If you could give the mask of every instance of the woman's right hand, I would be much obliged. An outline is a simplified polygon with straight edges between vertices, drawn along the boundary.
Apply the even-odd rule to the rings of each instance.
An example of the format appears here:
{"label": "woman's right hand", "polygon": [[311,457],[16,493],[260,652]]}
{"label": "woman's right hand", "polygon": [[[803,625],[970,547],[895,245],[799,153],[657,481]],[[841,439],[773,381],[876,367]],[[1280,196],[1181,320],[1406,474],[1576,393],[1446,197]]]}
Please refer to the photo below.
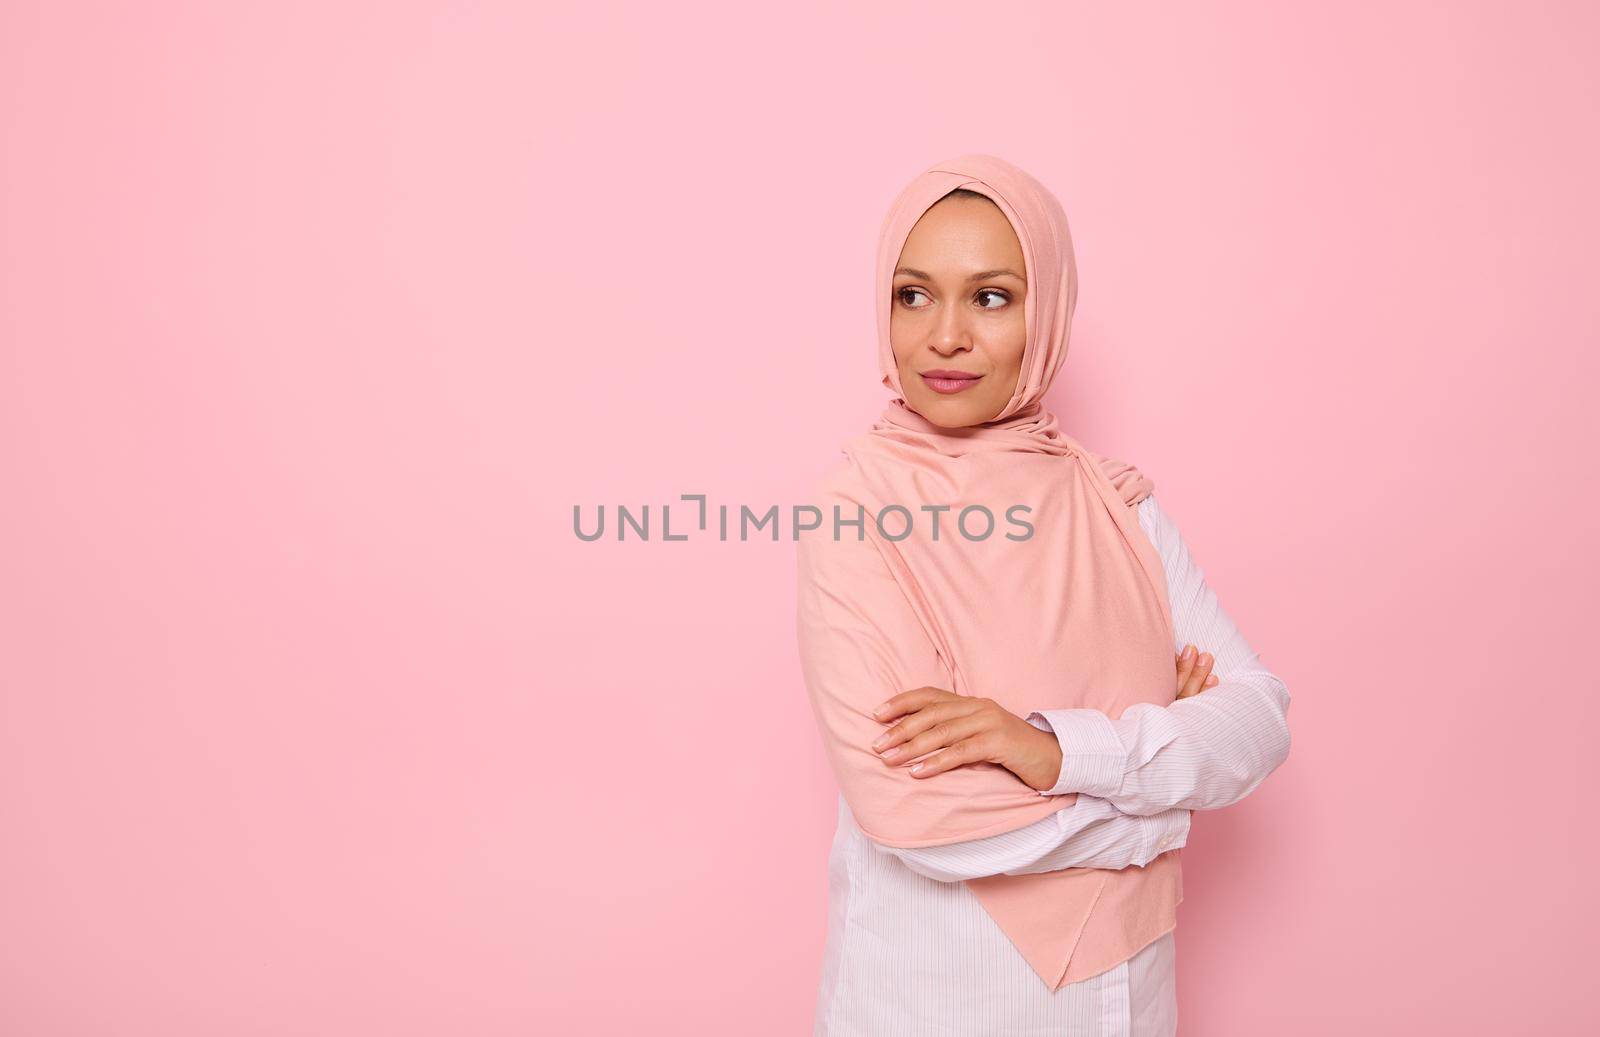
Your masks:
{"label": "woman's right hand", "polygon": [[1218,678],[1211,674],[1211,668],[1215,661],[1213,656],[1208,653],[1202,653],[1191,643],[1176,658],[1178,692],[1176,698],[1181,699],[1195,695],[1219,683]]}

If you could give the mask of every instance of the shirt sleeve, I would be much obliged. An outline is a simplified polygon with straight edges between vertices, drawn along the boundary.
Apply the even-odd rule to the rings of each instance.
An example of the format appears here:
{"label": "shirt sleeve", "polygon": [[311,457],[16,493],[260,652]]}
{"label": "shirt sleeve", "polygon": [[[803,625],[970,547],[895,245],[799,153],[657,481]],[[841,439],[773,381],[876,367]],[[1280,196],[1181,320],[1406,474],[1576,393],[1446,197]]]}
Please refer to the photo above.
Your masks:
{"label": "shirt sleeve", "polygon": [[1122,869],[1131,866],[1145,866],[1161,854],[1186,846],[1192,811],[1178,808],[1148,816],[1126,815],[1101,798],[1079,794],[1072,806],[1014,832],[933,847],[907,849],[882,847],[920,874],[946,883],[1000,874],[1018,875],[1074,868]]}
{"label": "shirt sleeve", "polygon": [[1114,719],[1095,709],[1042,710],[1028,714],[1030,724],[1056,733],[1064,754],[1058,783],[1040,796],[1084,793],[1103,798],[1124,813],[1149,816],[1176,808],[1217,809],[1241,800],[1286,759],[1291,744],[1286,715],[1291,701],[1285,684],[1265,666],[1221,606],[1175,526],[1150,495],[1137,505],[1140,524],[1160,554],[1167,578],[1175,632],[1175,651],[1190,643],[1213,654],[1217,686],[1165,706],[1138,702]]}

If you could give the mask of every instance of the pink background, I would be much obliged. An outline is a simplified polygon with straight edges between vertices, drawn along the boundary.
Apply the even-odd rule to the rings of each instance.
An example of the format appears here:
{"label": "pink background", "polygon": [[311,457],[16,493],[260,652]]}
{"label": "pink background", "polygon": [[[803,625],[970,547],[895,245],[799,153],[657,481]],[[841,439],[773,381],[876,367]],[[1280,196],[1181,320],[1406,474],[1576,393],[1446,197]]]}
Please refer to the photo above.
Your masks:
{"label": "pink background", "polygon": [[1589,1033],[1597,1028],[1594,648],[1596,308],[1596,11],[1584,3],[921,4],[599,6],[564,14],[519,4],[6,4],[0,15],[0,530],[0,1032],[20,1034],[809,1034],[816,993],[836,795],[800,680],[793,638],[793,543],[579,543],[571,510],[708,493],[713,503],[790,504],[880,407],[869,282],[877,222],[901,183],[938,157],[987,150],[1028,167],[1063,198],[1075,230],[1083,286],[1071,354],[1050,402],[1081,441],[1147,471],[1231,613],[1293,692],[1291,759],[1243,804],[1195,818],[1177,948],[1185,1035]]}

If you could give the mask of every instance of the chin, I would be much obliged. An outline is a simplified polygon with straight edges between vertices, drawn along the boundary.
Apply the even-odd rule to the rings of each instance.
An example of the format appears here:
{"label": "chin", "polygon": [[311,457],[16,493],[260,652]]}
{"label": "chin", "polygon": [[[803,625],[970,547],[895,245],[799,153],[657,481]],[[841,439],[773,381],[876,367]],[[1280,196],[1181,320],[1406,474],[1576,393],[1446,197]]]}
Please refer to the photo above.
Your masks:
{"label": "chin", "polygon": [[992,419],[999,411],[999,406],[928,392],[915,394],[917,398],[906,397],[908,405],[928,421],[945,428],[957,428],[974,426]]}

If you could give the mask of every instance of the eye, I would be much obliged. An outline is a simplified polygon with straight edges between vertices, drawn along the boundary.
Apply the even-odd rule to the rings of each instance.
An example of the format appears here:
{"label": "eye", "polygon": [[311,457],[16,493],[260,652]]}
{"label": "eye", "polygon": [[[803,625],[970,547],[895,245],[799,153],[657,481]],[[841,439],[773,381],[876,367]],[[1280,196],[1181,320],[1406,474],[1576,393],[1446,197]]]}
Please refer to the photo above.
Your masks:
{"label": "eye", "polygon": [[896,294],[902,304],[912,308],[912,304],[908,301],[906,297],[908,293],[912,295],[926,295],[919,289],[907,287],[898,290]]}
{"label": "eye", "polygon": [[980,304],[980,307],[986,309],[998,309],[1009,303],[1010,297],[1004,291],[993,289],[982,289],[977,294],[980,299],[986,295],[998,297],[1001,301],[998,305],[990,306]]}

